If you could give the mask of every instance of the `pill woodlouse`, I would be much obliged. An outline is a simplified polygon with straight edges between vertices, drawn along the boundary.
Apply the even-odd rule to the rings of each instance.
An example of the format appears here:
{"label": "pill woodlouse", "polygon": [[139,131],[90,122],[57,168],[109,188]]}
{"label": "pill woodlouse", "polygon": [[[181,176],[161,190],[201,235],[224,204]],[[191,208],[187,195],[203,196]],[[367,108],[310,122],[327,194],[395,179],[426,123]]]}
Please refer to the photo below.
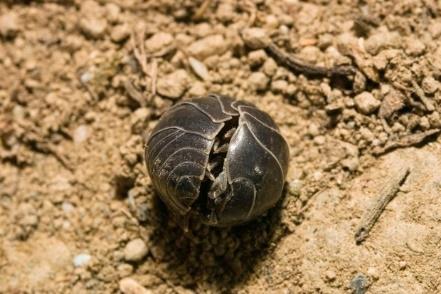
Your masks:
{"label": "pill woodlouse", "polygon": [[163,201],[175,216],[187,223],[189,215],[195,215],[208,225],[219,226],[230,226],[245,222],[260,215],[276,204],[281,196],[285,177],[288,169],[289,149],[277,126],[271,117],[251,104],[221,95],[211,94],[210,95],[180,102],[164,113],[146,141],[145,150],[146,165],[154,186]]}

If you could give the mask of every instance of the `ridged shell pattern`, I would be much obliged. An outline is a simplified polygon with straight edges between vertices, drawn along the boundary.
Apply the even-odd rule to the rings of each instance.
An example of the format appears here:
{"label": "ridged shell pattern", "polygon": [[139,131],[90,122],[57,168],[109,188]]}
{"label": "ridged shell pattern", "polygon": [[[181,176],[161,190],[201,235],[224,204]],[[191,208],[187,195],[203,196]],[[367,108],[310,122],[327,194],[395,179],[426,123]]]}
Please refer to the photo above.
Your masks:
{"label": "ridged shell pattern", "polygon": [[224,204],[215,207],[216,222],[210,225],[226,226],[241,223],[257,217],[275,204],[281,195],[288,167],[289,149],[276,124],[268,114],[261,111],[251,104],[234,100],[226,96],[211,94],[208,96],[180,102],[167,111],[161,118],[153,130],[146,144],[145,154],[148,172],[161,198],[173,213],[183,216],[190,213],[193,205],[200,195],[201,184],[204,179],[209,158],[215,139],[227,121],[238,116],[238,125],[230,141],[223,168],[230,188]]}

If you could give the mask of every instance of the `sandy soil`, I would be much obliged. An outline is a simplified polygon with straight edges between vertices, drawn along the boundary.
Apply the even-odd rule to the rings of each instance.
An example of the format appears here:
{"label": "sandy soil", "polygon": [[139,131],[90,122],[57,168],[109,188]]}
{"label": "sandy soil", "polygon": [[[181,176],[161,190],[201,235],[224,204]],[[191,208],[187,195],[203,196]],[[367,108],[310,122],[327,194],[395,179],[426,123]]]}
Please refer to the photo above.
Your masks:
{"label": "sandy soil", "polygon": [[[437,1],[352,1],[318,0],[175,1],[171,0],[21,1],[7,0],[0,4],[0,293],[231,293],[266,293],[270,291],[288,293],[437,293],[441,291],[440,214],[441,150],[437,136],[441,125],[441,4]],[[143,138],[166,109],[177,102],[209,92],[218,92],[251,102],[272,115],[289,143],[291,155],[286,187],[282,201],[266,215],[246,225],[227,229],[210,228],[193,222],[189,234],[184,234],[155,195],[143,162]],[[268,39],[283,52],[327,68],[347,66],[356,72],[343,80],[330,77],[315,77],[289,69],[257,43]],[[403,167],[410,171],[363,243],[356,244],[354,234],[363,216]]]}

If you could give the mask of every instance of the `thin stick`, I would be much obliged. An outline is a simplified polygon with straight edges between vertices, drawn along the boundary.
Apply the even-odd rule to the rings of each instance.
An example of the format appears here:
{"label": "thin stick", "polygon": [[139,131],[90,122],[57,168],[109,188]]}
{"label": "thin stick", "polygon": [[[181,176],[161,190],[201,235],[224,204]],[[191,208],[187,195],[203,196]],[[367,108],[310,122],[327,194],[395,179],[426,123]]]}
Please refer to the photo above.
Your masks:
{"label": "thin stick", "polygon": [[150,74],[151,78],[151,91],[152,99],[156,94],[156,88],[158,69],[158,63],[157,59],[153,58],[151,66],[151,70]]}
{"label": "thin stick", "polygon": [[384,210],[387,204],[391,201],[398,191],[400,187],[404,182],[411,170],[407,167],[403,167],[396,172],[392,174],[389,180],[381,190],[378,198],[374,202],[370,208],[366,211],[355,233],[355,239],[357,244],[363,242],[368,236],[370,231]]}
{"label": "thin stick", "polygon": [[145,52],[145,46],[143,40],[144,33],[144,29],[143,29],[139,32],[132,33],[132,47],[133,53],[136,59],[141,67],[142,72],[147,76],[149,75],[147,63],[147,56]]}
{"label": "thin stick", "polygon": [[316,77],[349,76],[353,76],[356,70],[351,66],[336,66],[331,68],[314,65],[304,61],[294,56],[288,54],[284,52],[280,49],[274,44],[270,42],[265,49],[276,61],[280,63],[284,66],[295,72],[303,74],[307,76]]}
{"label": "thin stick", "polygon": [[434,111],[435,109],[435,108],[432,102],[429,98],[427,98],[424,92],[420,86],[413,80],[412,81],[412,85],[414,92],[420,99],[424,105],[428,112],[429,111]]}
{"label": "thin stick", "polygon": [[211,0],[205,0],[196,12],[193,17],[193,20],[201,20],[205,14],[207,10],[211,3]]}

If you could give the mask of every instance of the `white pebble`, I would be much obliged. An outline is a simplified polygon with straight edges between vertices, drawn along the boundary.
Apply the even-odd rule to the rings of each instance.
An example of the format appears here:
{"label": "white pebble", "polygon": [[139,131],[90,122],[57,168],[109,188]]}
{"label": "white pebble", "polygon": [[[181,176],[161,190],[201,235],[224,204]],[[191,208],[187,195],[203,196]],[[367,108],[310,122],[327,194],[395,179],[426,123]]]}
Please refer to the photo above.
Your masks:
{"label": "white pebble", "polygon": [[84,125],[81,125],[75,129],[73,135],[73,139],[76,144],[79,144],[85,141],[86,141],[89,136],[90,132],[88,126]]}
{"label": "white pebble", "polygon": [[87,71],[83,73],[80,77],[81,82],[85,84],[87,83],[93,79],[93,74],[90,72]]}
{"label": "white pebble", "polygon": [[70,202],[64,201],[62,204],[62,208],[63,212],[67,214],[73,212],[75,208],[74,207]]}
{"label": "white pebble", "polygon": [[77,255],[74,258],[73,263],[75,267],[82,267],[86,265],[90,262],[91,258],[90,254],[82,253]]}

